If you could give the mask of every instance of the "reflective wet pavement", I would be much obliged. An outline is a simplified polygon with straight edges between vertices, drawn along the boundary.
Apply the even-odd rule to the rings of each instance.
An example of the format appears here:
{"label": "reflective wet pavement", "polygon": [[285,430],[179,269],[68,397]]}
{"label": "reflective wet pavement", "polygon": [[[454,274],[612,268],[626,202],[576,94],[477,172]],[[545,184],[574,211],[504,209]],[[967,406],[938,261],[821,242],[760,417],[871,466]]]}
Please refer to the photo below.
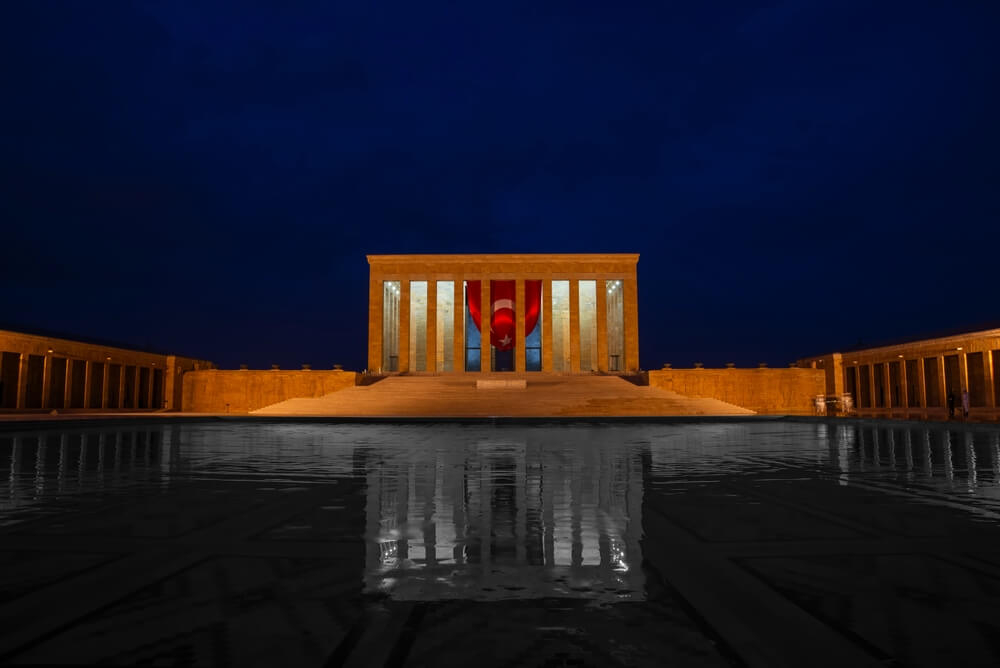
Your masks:
{"label": "reflective wet pavement", "polygon": [[881,422],[764,420],[699,423],[498,425],[364,425],[248,422],[146,423],[58,430],[10,427],[0,438],[0,663],[186,666],[463,665],[495,666],[834,665],[980,666],[1000,663],[1000,429],[983,425],[961,428]]}

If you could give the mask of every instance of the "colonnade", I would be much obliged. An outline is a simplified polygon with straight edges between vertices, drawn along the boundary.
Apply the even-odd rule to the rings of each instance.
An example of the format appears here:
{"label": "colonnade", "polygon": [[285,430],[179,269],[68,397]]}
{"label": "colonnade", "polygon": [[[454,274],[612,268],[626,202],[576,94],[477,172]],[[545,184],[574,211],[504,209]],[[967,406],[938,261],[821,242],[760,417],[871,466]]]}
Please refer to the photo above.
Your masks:
{"label": "colonnade", "polygon": [[[470,323],[466,286],[478,286],[482,317],[488,324],[494,305],[493,292],[501,281],[513,286],[513,364],[509,370],[518,372],[535,371],[563,373],[629,373],[639,371],[636,255],[553,255],[496,255],[370,256],[368,371],[377,373],[408,372],[487,372],[495,370],[497,348]],[[537,331],[527,331],[529,293],[541,284]],[[466,344],[479,337],[478,354]],[[440,308],[451,309],[444,320],[439,314]],[[531,336],[538,336],[537,342],[529,346]],[[419,317],[410,311],[419,307]]]}

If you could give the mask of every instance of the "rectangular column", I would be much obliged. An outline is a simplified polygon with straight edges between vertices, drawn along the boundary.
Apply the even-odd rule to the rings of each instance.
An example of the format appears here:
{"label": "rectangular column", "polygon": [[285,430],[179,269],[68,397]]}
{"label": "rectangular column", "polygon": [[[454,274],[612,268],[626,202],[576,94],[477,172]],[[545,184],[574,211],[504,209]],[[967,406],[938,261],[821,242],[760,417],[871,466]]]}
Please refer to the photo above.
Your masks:
{"label": "rectangular column", "polygon": [[119,385],[118,392],[118,405],[115,407],[120,409],[125,407],[126,403],[125,390],[126,392],[126,375],[127,365],[123,360],[120,365],[120,369],[118,381]]}
{"label": "rectangular column", "polygon": [[580,373],[580,317],[579,280],[571,279],[569,282],[570,292],[570,312],[569,316],[570,332],[570,369],[571,373]]}
{"label": "rectangular column", "polygon": [[90,408],[91,390],[91,379],[93,371],[93,363],[89,360],[84,362],[85,366],[83,401],[83,408]]}
{"label": "rectangular column", "polygon": [[52,365],[53,359],[52,355],[47,354],[44,356],[43,367],[42,390],[42,402],[41,406],[44,408],[51,408],[50,402]]}
{"label": "rectangular column", "polygon": [[410,280],[400,280],[399,324],[398,322],[399,332],[398,368],[399,372],[408,372],[410,369],[409,350],[410,324]]}
{"label": "rectangular column", "polygon": [[28,367],[29,353],[21,353],[19,358],[18,369],[18,376],[16,396],[16,409],[23,409],[26,407],[28,376]]}
{"label": "rectangular column", "polygon": [[73,368],[75,364],[81,363],[80,361],[67,358],[66,361],[66,366],[64,388],[64,398],[63,405],[66,409],[71,407],[72,390]]}
{"label": "rectangular column", "polygon": [[134,368],[134,375],[133,390],[131,400],[131,406],[134,410],[138,408],[140,392],[141,374],[141,366],[137,363]]}
{"label": "rectangular column", "polygon": [[425,346],[426,372],[437,373],[437,283],[436,278],[428,278],[427,283],[426,331]]}
{"label": "rectangular column", "polygon": [[454,281],[454,331],[453,335],[454,361],[453,367],[456,372],[465,373],[465,321],[466,313],[464,289],[464,279],[460,276],[455,276]]}
{"label": "rectangular column", "polygon": [[908,376],[907,377],[906,362],[905,358],[898,358],[898,362],[900,370],[899,376],[900,380],[900,403],[904,414],[909,414],[909,407]]}
{"label": "rectangular column", "polygon": [[983,359],[985,367],[984,372],[984,381],[986,385],[986,408],[996,408],[1000,399],[996,394],[995,380],[993,372],[993,353],[990,349],[983,352]]}
{"label": "rectangular column", "polygon": [[969,389],[967,363],[967,356],[964,349],[958,353],[959,361],[959,393],[956,399],[956,406],[960,408],[961,406],[961,391]]}
{"label": "rectangular column", "polygon": [[488,277],[483,276],[481,280],[481,321],[480,325],[481,339],[481,357],[480,372],[490,372],[492,367],[491,360],[491,336],[490,332],[492,317],[491,286]]}
{"label": "rectangular column", "polygon": [[870,408],[874,410],[877,408],[877,399],[875,391],[875,376],[876,372],[875,365],[873,361],[868,363],[869,372],[868,376],[869,388],[869,398]]}
{"label": "rectangular column", "polygon": [[111,365],[110,360],[106,360],[103,366],[102,396],[101,399],[101,408],[108,408],[111,406],[108,405],[110,393],[109,391],[110,369]]}
{"label": "rectangular column", "polygon": [[599,372],[608,372],[607,322],[607,293],[606,280],[601,279],[596,281],[596,306],[597,328],[597,367]]}
{"label": "rectangular column", "polygon": [[885,362],[882,367],[883,375],[882,383],[885,390],[884,397],[885,407],[887,411],[891,413],[892,407],[893,389],[890,382],[891,375],[890,372],[890,368],[891,362]]}
{"label": "rectangular column", "polygon": [[637,278],[633,276],[623,280],[624,296],[625,355],[626,362],[623,368],[631,372],[638,372],[640,368],[639,361],[638,322],[637,293]]}
{"label": "rectangular column", "polygon": [[384,289],[383,282],[380,277],[371,277],[369,283],[368,337],[368,347],[367,368],[370,372],[378,369],[382,366],[383,324],[382,320],[383,310],[383,297]]}
{"label": "rectangular column", "polygon": [[[941,405],[947,409],[947,397],[948,395],[946,379],[944,356],[940,355],[936,357],[936,362],[938,370],[938,389]],[[958,405],[957,400],[955,405]]]}
{"label": "rectangular column", "polygon": [[149,379],[147,384],[148,400],[149,408],[155,410],[161,407],[154,404],[155,369],[152,365],[149,369]]}
{"label": "rectangular column", "polygon": [[542,347],[542,369],[545,373],[553,371],[553,320],[552,297],[552,280],[550,276],[542,281],[542,329],[541,333]]}
{"label": "rectangular column", "polygon": [[926,410],[927,406],[926,379],[926,375],[924,367],[924,360],[923,356],[918,356],[917,361],[918,383],[917,383],[919,395],[919,405],[922,410]]}
{"label": "rectangular column", "polygon": [[526,334],[525,329],[526,325],[525,318],[526,309],[525,298],[525,280],[518,278],[515,284],[515,370],[520,373],[526,371]]}

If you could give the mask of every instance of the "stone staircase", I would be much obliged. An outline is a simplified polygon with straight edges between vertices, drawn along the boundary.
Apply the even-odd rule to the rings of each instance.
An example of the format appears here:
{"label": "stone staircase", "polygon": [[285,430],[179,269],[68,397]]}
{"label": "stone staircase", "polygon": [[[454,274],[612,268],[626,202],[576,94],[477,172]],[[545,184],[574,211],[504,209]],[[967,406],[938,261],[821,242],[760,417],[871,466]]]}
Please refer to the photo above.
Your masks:
{"label": "stone staircase", "polygon": [[689,415],[721,416],[730,415],[751,415],[753,411],[715,399],[686,397],[664,389],[635,385],[615,376],[518,376],[514,374],[494,374],[486,377],[501,379],[527,378],[527,387],[476,388],[476,379],[483,376],[393,376],[367,386],[355,386],[315,398],[297,398],[284,401],[255,410],[252,414],[279,416],[428,417],[682,416]]}

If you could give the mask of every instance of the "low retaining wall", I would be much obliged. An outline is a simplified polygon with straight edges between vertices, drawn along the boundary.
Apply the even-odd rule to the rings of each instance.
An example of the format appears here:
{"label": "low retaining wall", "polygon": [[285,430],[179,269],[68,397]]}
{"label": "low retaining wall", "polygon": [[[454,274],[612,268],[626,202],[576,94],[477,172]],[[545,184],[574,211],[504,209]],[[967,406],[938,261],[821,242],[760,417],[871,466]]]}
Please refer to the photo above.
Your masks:
{"label": "low retaining wall", "polygon": [[761,413],[776,414],[814,414],[814,396],[825,393],[825,373],[822,369],[800,368],[774,369],[727,369],[666,369],[649,372],[649,385],[672,391],[685,396],[714,398]]}
{"label": "low retaining wall", "polygon": [[339,370],[322,371],[314,370],[199,370],[186,372],[183,376],[183,391],[182,410],[189,412],[220,413],[244,413],[292,398],[307,397],[318,397],[356,385],[358,373]]}

